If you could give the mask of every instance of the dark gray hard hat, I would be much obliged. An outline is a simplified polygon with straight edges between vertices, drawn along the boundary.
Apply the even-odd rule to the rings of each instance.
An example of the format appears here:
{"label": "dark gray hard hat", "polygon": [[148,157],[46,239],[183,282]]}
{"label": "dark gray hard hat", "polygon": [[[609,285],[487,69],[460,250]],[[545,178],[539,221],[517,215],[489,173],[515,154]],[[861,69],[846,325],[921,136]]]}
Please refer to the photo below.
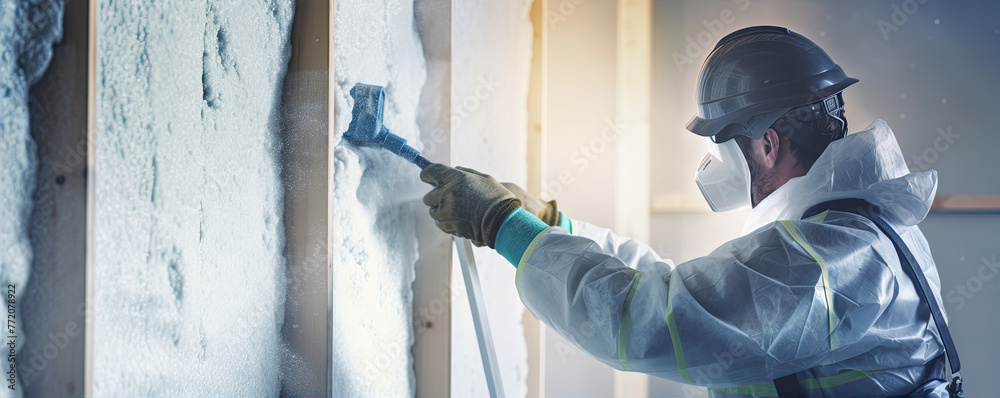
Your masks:
{"label": "dark gray hard hat", "polygon": [[698,86],[698,113],[685,125],[688,130],[700,136],[712,137],[718,143],[740,135],[758,139],[780,117],[790,109],[819,101],[836,94],[859,80],[850,77],[814,42],[785,28],[770,26],[757,26],[739,30],[722,38],[709,55],[701,69]]}

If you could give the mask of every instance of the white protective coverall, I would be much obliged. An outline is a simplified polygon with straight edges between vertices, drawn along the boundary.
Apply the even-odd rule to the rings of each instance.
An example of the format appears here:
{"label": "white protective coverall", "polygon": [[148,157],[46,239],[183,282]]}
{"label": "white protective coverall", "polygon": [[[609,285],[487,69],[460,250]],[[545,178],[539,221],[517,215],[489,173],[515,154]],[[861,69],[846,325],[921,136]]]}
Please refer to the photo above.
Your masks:
{"label": "white protective coverall", "polygon": [[571,234],[552,226],[535,237],[518,264],[516,282],[523,304],[537,317],[579,348],[612,367],[707,387],[713,396],[775,396],[774,379],[794,373],[808,396],[946,396],[944,350],[927,309],[901,267],[893,245],[872,222],[856,214],[828,211],[806,220],[800,218],[809,207],[832,199],[861,198],[882,208],[885,220],[896,229],[916,258],[940,303],[940,280],[927,243],[917,225],[927,214],[937,187],[936,171],[910,173],[890,128],[880,119],[862,131],[831,143],[805,177],[793,178],[753,209],[744,234],[707,255],[676,265],[660,257],[644,244],[579,221],[572,221]]}

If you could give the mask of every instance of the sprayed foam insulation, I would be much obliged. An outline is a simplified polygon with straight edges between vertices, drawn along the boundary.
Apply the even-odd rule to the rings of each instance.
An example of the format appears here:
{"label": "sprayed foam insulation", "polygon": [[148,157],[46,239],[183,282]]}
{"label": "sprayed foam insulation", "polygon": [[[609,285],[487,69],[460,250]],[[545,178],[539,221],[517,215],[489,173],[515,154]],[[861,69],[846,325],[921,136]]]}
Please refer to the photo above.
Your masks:
{"label": "sprayed foam insulation", "polygon": [[416,29],[412,1],[389,0],[385,1],[337,1],[334,28],[335,83],[331,94],[335,103],[335,148],[332,287],[332,396],[412,396],[416,390],[411,349],[414,339],[412,320],[412,286],[417,250],[415,218],[427,211],[418,200],[426,189],[418,179],[419,168],[384,150],[355,147],[340,140],[350,121],[353,102],[348,91],[358,82],[386,86],[384,124],[420,150],[417,115],[420,93],[426,78],[426,67],[421,42]]}
{"label": "sprayed foam insulation", "polygon": [[[280,335],[285,292],[277,116],[293,8],[289,1],[140,3],[107,1],[99,4],[97,202],[95,394],[99,396],[144,395],[276,395],[281,387],[283,359],[289,355]],[[410,348],[414,340],[411,314],[413,270],[416,254],[415,218],[427,212],[418,199],[428,188],[419,183],[417,168],[384,151],[339,145],[335,149],[333,294],[333,396],[413,395],[415,386]],[[455,163],[484,170],[503,180],[524,183],[525,108],[531,47],[530,0],[490,4],[454,4],[454,62],[466,67],[453,69],[452,121]],[[390,0],[380,3],[337,1],[335,32],[335,141],[350,122],[350,89],[357,81],[387,86],[385,124],[420,149],[416,110],[427,71],[410,1]],[[5,95],[6,109],[24,109],[23,115],[4,113],[3,161],[19,172],[4,174],[5,216],[3,247],[16,256],[4,256],[3,277],[26,279],[31,258],[26,234],[18,232],[29,215],[34,151],[27,128],[26,106],[13,95]],[[476,250],[508,395],[523,396],[526,369],[520,305],[512,286],[513,268],[492,251]],[[453,393],[484,395],[485,384],[464,292],[454,291]],[[44,71],[45,51],[32,50],[29,58],[40,62],[3,64],[33,67],[3,75],[22,79],[3,83],[20,89],[6,92],[26,96],[27,87]],[[58,22],[49,30],[30,31],[44,47],[59,37]],[[21,56],[15,42],[14,33],[4,31],[4,58]],[[460,269],[452,282],[461,285]]]}
{"label": "sprayed foam insulation", "polygon": [[279,151],[281,146],[277,132],[281,84],[287,62],[293,5],[290,1],[249,0],[236,2],[223,0],[156,2],[100,0],[98,22],[96,197],[96,236],[94,393],[98,396],[276,396],[280,390],[285,349],[281,334],[285,292]]}
{"label": "sprayed foam insulation", "polygon": [[[0,282],[6,291],[5,297],[13,298],[12,308],[16,322],[4,329],[5,336],[14,336],[15,346],[8,349],[19,351],[18,360],[26,363],[23,350],[24,340],[22,330],[24,314],[19,303],[29,277],[33,256],[28,233],[37,164],[36,145],[31,135],[31,123],[29,109],[29,90],[43,75],[52,57],[52,45],[62,38],[63,2],[55,0],[0,0],[0,111],[0,171],[0,223]],[[22,397],[22,383],[19,375],[13,387],[0,389],[0,397]]]}

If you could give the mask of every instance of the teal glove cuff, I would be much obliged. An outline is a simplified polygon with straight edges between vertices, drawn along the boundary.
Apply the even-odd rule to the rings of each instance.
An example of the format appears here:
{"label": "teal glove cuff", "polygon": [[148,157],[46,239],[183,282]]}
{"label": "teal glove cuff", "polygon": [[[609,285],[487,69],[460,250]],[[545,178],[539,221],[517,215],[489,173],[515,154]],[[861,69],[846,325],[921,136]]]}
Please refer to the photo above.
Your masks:
{"label": "teal glove cuff", "polygon": [[572,223],[570,219],[566,217],[564,213],[560,211],[559,213],[559,217],[557,225],[567,231],[567,233],[571,234],[573,233],[572,228]]}
{"label": "teal glove cuff", "polygon": [[538,218],[522,208],[518,208],[505,219],[498,232],[495,242],[495,247],[498,252],[512,264],[517,267],[523,255],[535,237],[546,230],[549,226]]}

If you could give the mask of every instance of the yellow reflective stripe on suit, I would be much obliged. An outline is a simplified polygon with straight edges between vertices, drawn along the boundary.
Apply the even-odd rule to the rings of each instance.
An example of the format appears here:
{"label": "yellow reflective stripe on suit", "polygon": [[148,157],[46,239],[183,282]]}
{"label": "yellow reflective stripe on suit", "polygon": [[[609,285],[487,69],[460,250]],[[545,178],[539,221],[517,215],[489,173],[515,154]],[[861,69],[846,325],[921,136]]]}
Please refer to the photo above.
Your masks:
{"label": "yellow reflective stripe on suit", "polygon": [[821,270],[821,276],[824,290],[824,294],[828,315],[828,320],[830,347],[831,351],[835,350],[838,345],[834,330],[838,322],[834,309],[833,291],[830,287],[828,272],[825,261],[805,240],[795,225],[791,221],[783,220],[779,221],[789,234],[818,264]]}

